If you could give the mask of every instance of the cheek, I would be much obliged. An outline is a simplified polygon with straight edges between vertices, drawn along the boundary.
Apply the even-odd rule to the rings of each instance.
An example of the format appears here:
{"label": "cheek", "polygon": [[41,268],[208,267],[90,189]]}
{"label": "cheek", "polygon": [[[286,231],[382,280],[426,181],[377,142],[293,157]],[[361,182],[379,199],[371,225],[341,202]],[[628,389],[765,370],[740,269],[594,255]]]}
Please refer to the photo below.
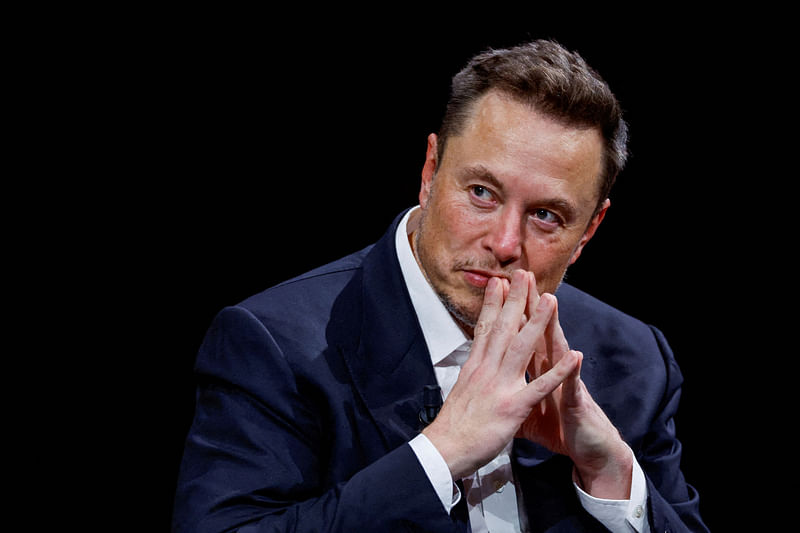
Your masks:
{"label": "cheek", "polygon": [[554,292],[560,282],[572,256],[574,248],[570,243],[556,237],[547,235],[533,239],[526,245],[526,258],[528,263],[525,268],[533,272],[536,278],[538,287],[540,292]]}
{"label": "cheek", "polygon": [[475,214],[474,210],[460,202],[453,200],[444,202],[439,205],[440,236],[450,250],[458,250],[468,248],[480,238],[481,229],[486,227],[487,221]]}

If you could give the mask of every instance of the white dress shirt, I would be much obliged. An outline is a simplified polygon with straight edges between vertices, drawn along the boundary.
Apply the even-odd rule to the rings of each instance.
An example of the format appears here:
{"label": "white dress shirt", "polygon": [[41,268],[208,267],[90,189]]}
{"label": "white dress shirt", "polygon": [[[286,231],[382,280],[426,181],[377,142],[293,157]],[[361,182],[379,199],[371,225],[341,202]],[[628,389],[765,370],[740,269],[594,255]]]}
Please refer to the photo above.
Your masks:
{"label": "white dress shirt", "polygon": [[[453,319],[423,275],[412,252],[408,238],[416,223],[418,212],[417,207],[408,212],[399,225],[396,234],[396,248],[402,273],[428,348],[443,398],[447,397],[457,379],[461,367],[468,357],[472,342]],[[521,500],[522,495],[517,492],[510,461],[511,441],[500,455],[472,475],[463,479],[472,533],[498,533],[527,531],[526,518]],[[647,490],[643,472],[634,457],[634,464],[630,500],[605,500],[592,497],[574,483],[577,496],[585,509],[613,532],[626,532],[649,533],[649,525],[646,520]],[[434,446],[424,435],[420,434],[409,442],[447,512],[464,496],[454,483],[446,463]]]}

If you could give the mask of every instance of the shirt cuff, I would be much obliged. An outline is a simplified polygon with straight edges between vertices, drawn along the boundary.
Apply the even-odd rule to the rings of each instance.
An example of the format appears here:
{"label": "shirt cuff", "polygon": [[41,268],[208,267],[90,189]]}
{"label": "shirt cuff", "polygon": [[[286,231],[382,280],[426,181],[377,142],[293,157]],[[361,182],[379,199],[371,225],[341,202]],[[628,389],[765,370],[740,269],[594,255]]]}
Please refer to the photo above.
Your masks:
{"label": "shirt cuff", "polygon": [[460,500],[461,493],[458,487],[453,481],[450,471],[446,463],[436,448],[425,435],[420,434],[413,438],[409,443],[425,472],[444,508],[448,514]]}
{"label": "shirt cuff", "polygon": [[630,497],[630,500],[614,500],[595,498],[584,491],[573,481],[578,497],[584,509],[592,515],[613,533],[620,532],[630,533],[631,527],[638,533],[651,533],[647,519],[647,486],[643,472],[634,455]]}

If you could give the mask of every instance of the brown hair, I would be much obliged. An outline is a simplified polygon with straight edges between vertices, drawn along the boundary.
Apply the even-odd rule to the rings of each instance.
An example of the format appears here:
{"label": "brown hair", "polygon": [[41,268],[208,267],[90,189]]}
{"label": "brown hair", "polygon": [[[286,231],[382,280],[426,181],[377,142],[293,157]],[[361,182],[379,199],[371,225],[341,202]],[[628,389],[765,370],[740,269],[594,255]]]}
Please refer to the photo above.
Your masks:
{"label": "brown hair", "polygon": [[623,167],[627,158],[627,126],[622,117],[621,107],[605,81],[576,53],[568,51],[556,42],[545,40],[538,40],[507,49],[489,50],[476,56],[459,72],[453,77],[450,97],[438,136],[438,160],[442,160],[448,137],[460,134],[471,115],[472,105],[489,90],[494,89],[501,91],[570,126],[598,128],[604,141],[604,171],[600,181],[598,208],[607,197],[619,172]]}

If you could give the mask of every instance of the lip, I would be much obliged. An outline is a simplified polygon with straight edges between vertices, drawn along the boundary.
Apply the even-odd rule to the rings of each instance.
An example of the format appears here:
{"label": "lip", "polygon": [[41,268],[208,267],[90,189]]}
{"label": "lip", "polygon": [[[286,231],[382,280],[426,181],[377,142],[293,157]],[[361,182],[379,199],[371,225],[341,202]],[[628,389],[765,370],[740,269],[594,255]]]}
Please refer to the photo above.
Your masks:
{"label": "lip", "polygon": [[469,284],[479,288],[485,288],[491,277],[505,278],[505,275],[496,273],[479,270],[464,270],[463,273],[465,279]]}

